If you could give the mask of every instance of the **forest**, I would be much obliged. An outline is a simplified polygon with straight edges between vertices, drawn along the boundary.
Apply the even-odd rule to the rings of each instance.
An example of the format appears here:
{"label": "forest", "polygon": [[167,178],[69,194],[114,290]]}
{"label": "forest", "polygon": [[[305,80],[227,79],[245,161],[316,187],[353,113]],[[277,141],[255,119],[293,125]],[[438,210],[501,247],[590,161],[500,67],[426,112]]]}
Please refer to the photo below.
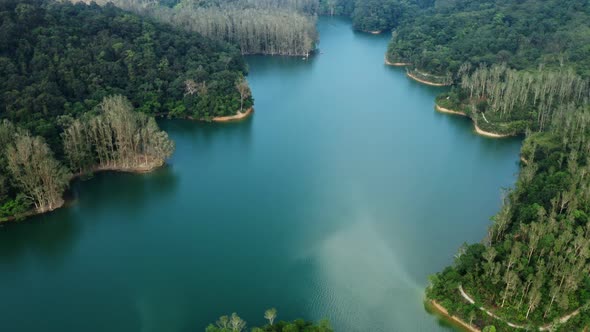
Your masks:
{"label": "forest", "polygon": [[[432,285],[427,291],[427,297],[441,302],[445,308],[479,326],[493,324],[500,328],[502,324],[471,305],[459,296],[459,286],[480,305],[486,308],[492,308],[495,314],[510,322],[525,326],[538,327],[553,323],[561,317],[577,312],[577,315],[560,328],[564,331],[570,331],[590,324],[590,275],[590,184],[588,176],[590,170],[590,108],[587,105],[561,113],[553,118],[550,125],[542,132],[530,133],[523,146],[521,172],[514,189],[506,192],[502,209],[493,219],[487,236],[481,244],[464,245],[456,256],[455,264],[431,278]],[[502,330],[511,330],[505,326]]]}
{"label": "forest", "polygon": [[[434,5],[434,0],[168,0],[151,1],[147,0],[96,0],[98,4],[114,3],[119,7],[153,18],[160,22],[171,24],[193,32],[197,32],[213,39],[225,41],[236,45],[244,55],[253,54],[299,56],[308,56],[315,51],[319,39],[316,30],[316,15],[345,16],[352,18],[353,30],[376,33],[388,33],[424,10]],[[71,0],[86,2],[91,0]]]}
{"label": "forest", "polygon": [[394,35],[387,54],[390,61],[412,62],[411,69],[448,77],[454,85],[451,90],[438,96],[436,102],[438,106],[467,115],[480,127],[489,132],[508,135],[525,135],[525,139],[521,154],[521,169],[516,185],[504,193],[502,208],[493,218],[486,237],[481,243],[461,246],[453,264],[431,278],[426,296],[476,328],[492,327],[499,331],[541,328],[564,331],[580,330],[590,325],[590,179],[590,66],[589,30],[585,23],[590,16],[590,7],[586,1],[526,1],[454,2],[438,2],[426,15],[415,18],[414,24],[403,24]]}
{"label": "forest", "polygon": [[159,129],[154,118],[143,113],[134,111],[130,101],[121,95],[106,97],[97,107],[97,113],[89,112],[76,119],[68,115],[60,117],[59,121],[65,130],[60,134],[65,158],[59,161],[43,137],[37,136],[5,119],[0,125],[0,204],[0,222],[30,214],[48,212],[60,207],[64,204],[63,196],[72,178],[93,172],[106,170],[129,171],[148,171],[163,164],[171,155],[174,149],[174,143],[169,139],[167,134]]}
{"label": "forest", "polygon": [[392,29],[396,29],[402,22],[408,21],[415,15],[419,13],[424,9],[433,6],[435,0],[319,0],[318,8],[318,12],[323,15],[340,16],[346,16],[351,17],[354,30],[378,33],[389,33]]}
{"label": "forest", "polygon": [[[236,86],[246,73],[245,63],[236,49],[227,44],[221,44],[193,33],[186,33],[121,10],[111,5],[105,7],[67,4],[42,5],[36,1],[25,2],[7,1],[0,4],[3,25],[0,37],[0,71],[5,79],[0,82],[0,103],[5,111],[1,115],[37,135],[44,136],[55,149],[59,134],[58,116],[66,114],[76,117],[96,107],[106,95],[120,94],[126,96],[138,111],[151,115],[162,114],[178,117],[208,118],[234,114],[240,109],[240,94]],[[194,80],[200,87],[198,93],[187,93],[187,87]],[[253,104],[249,97],[245,102],[246,109]]]}
{"label": "forest", "polygon": [[457,75],[461,66],[468,62],[474,69],[483,64],[490,66],[497,63],[506,63],[511,69],[538,69],[539,65],[547,69],[572,68],[579,76],[590,77],[590,29],[587,24],[590,14],[590,4],[584,0],[561,1],[553,0],[542,1],[536,0],[515,1],[511,0],[459,1],[437,0],[432,7],[427,7],[418,14],[402,22],[397,28],[388,48],[387,55],[390,62],[412,63],[412,68],[434,75],[443,76],[450,75],[454,78],[461,79]]}
{"label": "forest", "polygon": [[312,322],[305,321],[301,319],[298,319],[291,322],[283,321],[279,321],[275,322],[277,315],[277,311],[274,307],[265,311],[264,318],[269,321],[265,326],[259,327],[247,327],[247,323],[235,313],[228,315],[221,316],[215,323],[208,326],[205,331],[208,332],[241,332],[249,330],[253,332],[332,332],[334,331],[327,320],[323,320],[316,324]]}
{"label": "forest", "polygon": [[100,170],[118,170],[141,171],[161,165],[175,147],[165,133],[160,131],[154,119],[155,115],[208,120],[217,116],[233,115],[252,106],[253,100],[245,79],[246,67],[238,49],[227,43],[212,40],[195,33],[184,32],[122,10],[112,5],[105,6],[78,4],[10,0],[0,3],[2,26],[0,30],[0,97],[2,128],[2,148],[0,152],[0,219],[5,220],[28,213],[49,211],[63,205],[63,194],[73,176]]}
{"label": "forest", "polygon": [[546,69],[522,71],[508,68],[506,64],[493,64],[490,68],[483,65],[472,71],[468,63],[460,69],[460,83],[447,93],[441,94],[437,99],[437,104],[445,108],[459,111],[471,117],[478,126],[489,132],[512,136],[525,134],[527,130],[542,131],[549,127],[554,118],[572,115],[577,108],[588,103],[590,98],[589,81],[576,74],[571,67],[558,70]]}
{"label": "forest", "polygon": [[236,46],[242,55],[255,54],[295,56],[308,56],[315,50],[318,37],[315,25],[316,21],[315,16],[317,2],[310,0],[305,1],[287,0],[280,1],[260,0],[239,0],[234,1],[224,0],[211,1],[183,0],[170,4],[170,3],[145,0],[99,0],[98,3],[105,4],[111,2],[122,8],[154,19],[159,22],[178,27],[190,32],[194,32],[214,40],[223,41]]}
{"label": "forest", "polygon": [[[479,329],[492,326],[501,331],[513,330],[508,323],[525,328],[551,327],[565,331],[577,330],[590,325],[590,68],[590,4],[584,0],[561,1],[553,0],[483,0],[479,1],[425,0],[281,0],[237,0],[167,1],[117,0],[116,4],[80,4],[9,0],[0,2],[0,74],[0,220],[53,210],[64,203],[64,194],[74,177],[102,170],[146,171],[162,165],[174,150],[174,143],[159,129],[154,116],[162,116],[208,120],[250,109],[254,103],[245,78],[248,73],[242,54],[309,56],[316,46],[315,15],[350,15],[355,29],[368,32],[393,31],[387,54],[388,61],[410,63],[409,72],[421,78],[454,86],[437,98],[437,105],[466,114],[483,130],[506,135],[525,135],[520,172],[516,185],[504,193],[502,209],[494,216],[486,238],[480,243],[461,246],[452,266],[431,277],[426,296]],[[269,324],[254,331],[332,331],[326,322],[316,325],[301,320],[275,323],[276,309],[264,313]],[[234,313],[207,327],[207,332],[243,331],[247,323]],[[484,307],[498,317],[493,317],[479,308]],[[476,300],[469,304],[463,293]]]}

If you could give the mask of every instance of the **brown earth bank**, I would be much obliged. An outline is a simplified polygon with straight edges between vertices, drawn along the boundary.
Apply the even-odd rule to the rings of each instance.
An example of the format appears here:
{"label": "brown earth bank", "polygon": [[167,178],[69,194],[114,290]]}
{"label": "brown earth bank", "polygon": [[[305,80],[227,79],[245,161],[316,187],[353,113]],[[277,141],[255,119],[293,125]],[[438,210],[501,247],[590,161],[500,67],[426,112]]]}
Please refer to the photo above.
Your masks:
{"label": "brown earth bank", "polygon": [[[69,179],[70,183],[79,178],[92,174],[103,172],[114,172],[129,173],[142,174],[151,172],[165,164],[163,161],[149,161],[147,162],[132,166],[104,165],[96,166],[87,171],[73,174]],[[67,201],[62,198],[56,205],[45,209],[32,209],[19,215],[0,218],[0,225],[10,222],[19,221],[34,216],[54,211],[66,205]]]}
{"label": "brown earth bank", "polygon": [[410,66],[411,64],[412,63],[400,62],[390,62],[387,57],[386,55],[384,61],[386,65],[393,66],[402,67],[406,66]]}
{"label": "brown earth bank", "polygon": [[[236,115],[214,117],[208,120],[204,118],[196,118],[192,116],[179,117],[177,118],[194,121],[211,122],[228,122],[239,121],[244,119],[250,116],[254,112],[254,108],[252,107],[243,112],[237,111]],[[168,115],[165,113],[159,113],[154,116],[162,118],[167,118]]]}
{"label": "brown earth bank", "polygon": [[438,112],[449,114],[459,115],[461,116],[468,117],[468,115],[466,113],[458,111],[452,110],[445,108],[442,107],[437,104],[436,103],[435,108]]}
{"label": "brown earth bank", "polygon": [[246,112],[241,113],[243,112],[238,111],[237,114],[230,116],[215,117],[211,120],[214,122],[230,122],[239,121],[244,119],[250,116],[254,111],[252,107],[248,109],[247,108]]}
{"label": "brown earth bank", "polygon": [[477,121],[476,121],[465,113],[458,111],[452,110],[445,108],[442,107],[435,103],[435,107],[436,111],[443,113],[463,116],[468,117],[473,121],[474,127],[475,132],[480,135],[483,136],[491,138],[502,138],[511,137],[515,135],[504,134],[500,134],[492,132],[485,131],[480,128],[477,124]]}
{"label": "brown earth bank", "polygon": [[474,121],[474,128],[476,133],[482,136],[493,138],[501,138],[512,137],[516,135],[506,134],[499,134],[482,130],[477,124],[478,123]]}
{"label": "brown earth bank", "polygon": [[450,322],[458,326],[465,331],[476,332],[480,332],[482,331],[464,321],[460,318],[454,315],[450,315],[444,307],[434,300],[429,300],[428,302],[429,306],[437,315]]}
{"label": "brown earth bank", "polygon": [[416,81],[430,86],[442,87],[446,86],[450,86],[452,84],[444,83],[437,83],[428,81],[417,77],[410,72],[409,71],[405,74],[407,74],[407,76]]}

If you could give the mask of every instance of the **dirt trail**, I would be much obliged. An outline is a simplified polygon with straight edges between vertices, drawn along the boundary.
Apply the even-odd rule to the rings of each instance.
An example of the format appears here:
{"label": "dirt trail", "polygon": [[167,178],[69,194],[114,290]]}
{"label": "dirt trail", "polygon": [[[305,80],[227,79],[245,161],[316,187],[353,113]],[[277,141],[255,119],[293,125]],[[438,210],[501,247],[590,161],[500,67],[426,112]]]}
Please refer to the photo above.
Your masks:
{"label": "dirt trail", "polygon": [[[480,310],[483,311],[488,315],[505,323],[511,327],[519,329],[525,329],[527,326],[512,323],[496,315],[490,311],[483,307],[479,307]],[[580,310],[579,308],[571,313],[560,318],[558,323],[562,324],[566,322],[571,318],[579,314]],[[475,302],[464,290],[460,284],[459,289],[462,297],[470,303],[475,305]],[[538,328],[539,331],[548,331],[552,329],[554,324],[549,323]]]}

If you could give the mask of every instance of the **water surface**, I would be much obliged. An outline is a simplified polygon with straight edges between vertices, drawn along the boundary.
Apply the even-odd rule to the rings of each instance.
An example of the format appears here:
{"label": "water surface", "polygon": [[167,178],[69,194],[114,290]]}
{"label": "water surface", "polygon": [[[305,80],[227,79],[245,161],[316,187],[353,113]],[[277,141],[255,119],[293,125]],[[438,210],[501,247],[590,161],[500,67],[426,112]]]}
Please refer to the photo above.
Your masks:
{"label": "water surface", "polygon": [[321,54],[310,60],[273,57],[249,57],[249,79],[256,101],[256,114],[245,122],[223,125],[204,124],[177,120],[160,122],[176,142],[177,149],[168,167],[147,175],[101,174],[89,181],[73,184],[76,200],[71,206],[20,224],[0,227],[0,330],[5,331],[180,331],[200,331],[222,314],[237,312],[252,325],[263,324],[263,310],[275,306],[281,319],[330,319],[337,331],[449,331],[423,308],[422,299],[427,277],[450,263],[457,248],[464,242],[477,242],[484,236],[490,217],[499,208],[501,188],[514,184],[520,142],[516,139],[495,140],[474,136],[470,121],[433,112],[434,98],[440,89],[424,86],[405,78],[403,69],[382,65],[388,37],[353,33],[348,20],[320,18]]}

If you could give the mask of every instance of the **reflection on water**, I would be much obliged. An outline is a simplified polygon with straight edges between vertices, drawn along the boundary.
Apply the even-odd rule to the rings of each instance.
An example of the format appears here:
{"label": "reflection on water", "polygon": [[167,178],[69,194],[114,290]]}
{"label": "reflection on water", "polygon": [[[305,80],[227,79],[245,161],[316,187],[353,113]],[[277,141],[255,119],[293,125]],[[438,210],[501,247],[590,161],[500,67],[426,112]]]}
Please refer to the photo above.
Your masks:
{"label": "reflection on water", "polygon": [[[366,220],[352,224],[348,227],[326,238],[314,252],[315,262],[316,267],[319,271],[317,282],[323,284],[318,287],[333,291],[329,296],[319,296],[314,299],[316,309],[323,308],[329,308],[339,328],[361,331],[378,319],[382,327],[379,331],[388,331],[403,324],[404,306],[391,306],[391,297],[405,298],[408,302],[414,302],[421,299],[422,287],[411,279],[399,258],[397,253],[388,247],[387,243],[374,227],[371,221]],[[383,317],[388,317],[384,322]]]}
{"label": "reflection on water", "polygon": [[230,122],[221,124],[215,123],[208,123],[197,121],[191,121],[178,119],[172,120],[159,120],[159,124],[162,129],[168,132],[173,132],[178,137],[194,142],[198,142],[206,146],[214,146],[222,140],[230,139],[240,145],[246,152],[251,142],[253,133],[252,129],[256,112],[251,116],[238,122]]}
{"label": "reflection on water", "polygon": [[59,267],[65,255],[71,252],[71,248],[75,245],[76,240],[82,226],[73,218],[74,211],[66,208],[57,210],[49,214],[32,218],[19,222],[19,225],[13,224],[7,224],[0,227],[0,239],[7,236],[11,237],[10,241],[4,240],[0,240],[0,268],[4,263],[7,267],[16,264],[23,263],[24,258],[30,256],[35,257],[40,263],[51,269]]}
{"label": "reflection on water", "polygon": [[[0,263],[7,260],[21,260],[26,256],[31,255],[37,259],[53,264],[59,263],[61,259],[72,253],[72,249],[84,227],[90,226],[79,221],[86,215],[99,215],[109,209],[124,206],[125,220],[131,221],[140,220],[141,212],[148,197],[158,197],[161,201],[169,195],[174,195],[175,188],[178,184],[178,177],[173,171],[171,166],[166,166],[148,174],[135,174],[111,172],[101,172],[86,180],[75,180],[71,185],[68,202],[65,207],[46,214],[33,217],[17,223],[10,223],[0,226],[0,233],[10,234],[10,241],[0,241]],[[118,187],[117,183],[123,184]]]}

